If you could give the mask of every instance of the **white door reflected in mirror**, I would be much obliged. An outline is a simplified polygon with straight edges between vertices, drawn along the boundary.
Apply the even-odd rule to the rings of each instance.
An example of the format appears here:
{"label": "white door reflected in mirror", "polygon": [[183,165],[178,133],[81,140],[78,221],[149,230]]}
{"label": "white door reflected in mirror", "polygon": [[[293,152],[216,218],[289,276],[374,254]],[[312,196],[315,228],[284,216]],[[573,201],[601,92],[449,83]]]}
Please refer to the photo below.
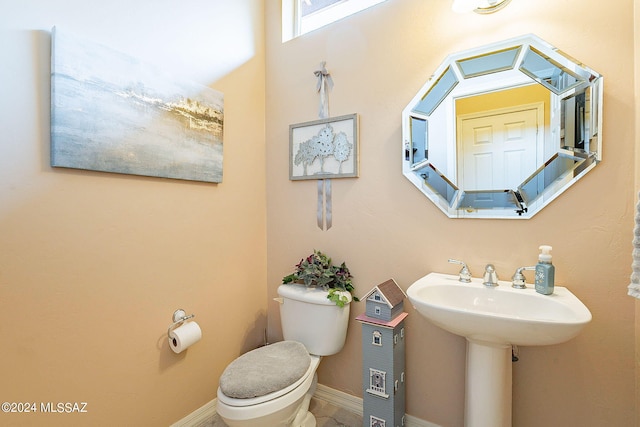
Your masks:
{"label": "white door reflected in mirror", "polygon": [[508,112],[478,116],[474,115],[459,117],[460,142],[458,142],[460,170],[458,185],[468,190],[515,188],[537,169],[538,153],[542,149],[542,145],[537,142],[538,128],[538,109],[533,108]]}

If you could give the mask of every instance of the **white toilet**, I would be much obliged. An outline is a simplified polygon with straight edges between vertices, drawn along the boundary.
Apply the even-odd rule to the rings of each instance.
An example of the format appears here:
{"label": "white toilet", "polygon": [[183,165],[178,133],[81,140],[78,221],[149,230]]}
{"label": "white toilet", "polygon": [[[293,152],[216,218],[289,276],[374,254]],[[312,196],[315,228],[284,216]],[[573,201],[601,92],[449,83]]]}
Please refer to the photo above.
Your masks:
{"label": "white toilet", "polygon": [[317,382],[316,370],[322,357],[337,353],[344,347],[349,317],[349,303],[342,309],[326,298],[326,292],[321,289],[309,288],[302,285],[288,284],[278,287],[281,319],[284,341],[256,349],[241,356],[230,364],[222,374],[217,394],[217,412],[229,427],[278,427],[282,426],[303,427],[316,427],[316,420],[308,410],[310,400],[314,393]]}

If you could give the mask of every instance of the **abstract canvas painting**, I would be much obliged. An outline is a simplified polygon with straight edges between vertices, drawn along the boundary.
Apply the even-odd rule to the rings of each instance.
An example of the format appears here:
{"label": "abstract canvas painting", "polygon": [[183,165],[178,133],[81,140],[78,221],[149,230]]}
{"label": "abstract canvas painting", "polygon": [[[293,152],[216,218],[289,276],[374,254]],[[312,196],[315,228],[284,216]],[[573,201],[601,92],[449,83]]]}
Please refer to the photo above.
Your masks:
{"label": "abstract canvas painting", "polygon": [[73,35],[54,27],[52,33],[51,95],[51,166],[216,183],[222,181],[223,145],[223,94],[203,85],[185,81],[179,81],[165,74],[158,68],[142,62],[128,55]]}

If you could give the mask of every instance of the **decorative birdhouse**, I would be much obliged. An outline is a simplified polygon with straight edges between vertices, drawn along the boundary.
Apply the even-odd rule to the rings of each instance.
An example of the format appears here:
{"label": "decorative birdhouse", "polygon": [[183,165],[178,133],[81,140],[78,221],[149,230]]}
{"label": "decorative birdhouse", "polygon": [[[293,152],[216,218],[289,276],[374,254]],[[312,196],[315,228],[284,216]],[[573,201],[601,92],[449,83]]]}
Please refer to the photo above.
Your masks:
{"label": "decorative birdhouse", "polygon": [[363,427],[401,427],[405,425],[405,399],[406,395],[405,358],[405,332],[404,321],[408,313],[402,311],[406,295],[392,278],[375,287],[362,298],[366,304],[366,312],[355,319],[362,323],[363,385]]}

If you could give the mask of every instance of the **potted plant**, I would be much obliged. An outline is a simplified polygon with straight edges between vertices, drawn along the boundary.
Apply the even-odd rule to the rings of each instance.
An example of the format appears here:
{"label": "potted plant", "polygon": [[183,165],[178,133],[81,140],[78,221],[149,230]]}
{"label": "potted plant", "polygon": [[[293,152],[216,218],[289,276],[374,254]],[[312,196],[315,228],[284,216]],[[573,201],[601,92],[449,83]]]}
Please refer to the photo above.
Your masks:
{"label": "potted plant", "polygon": [[312,254],[307,257],[302,259],[296,266],[295,272],[284,277],[282,282],[285,284],[295,283],[324,288],[328,293],[327,298],[335,303],[338,307],[343,307],[352,300],[359,301],[353,294],[355,289],[352,283],[352,275],[344,262],[339,266],[333,265],[331,259],[327,255],[315,249]]}

